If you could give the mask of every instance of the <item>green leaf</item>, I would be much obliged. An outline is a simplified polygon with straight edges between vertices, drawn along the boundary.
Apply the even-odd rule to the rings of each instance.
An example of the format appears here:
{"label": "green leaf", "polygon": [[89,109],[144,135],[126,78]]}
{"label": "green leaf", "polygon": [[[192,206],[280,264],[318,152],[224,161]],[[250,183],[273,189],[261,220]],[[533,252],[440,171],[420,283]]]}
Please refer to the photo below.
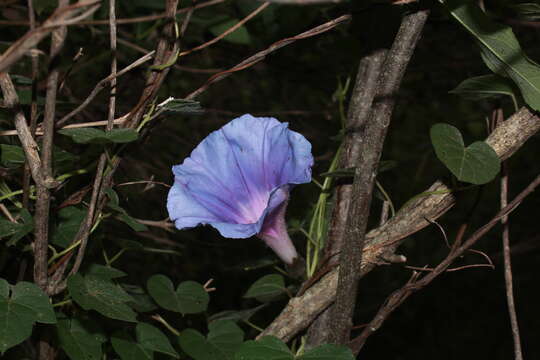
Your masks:
{"label": "green leaf", "polygon": [[99,142],[97,143],[102,143],[105,136],[105,132],[101,130],[94,128],[74,128],[70,129],[66,129],[60,130],[58,132],[63,135],[70,137],[74,142],[83,144],[92,143]]}
{"label": "green leaf", "polygon": [[93,143],[97,144],[112,143],[128,143],[137,140],[138,134],[136,130],[132,129],[113,129],[109,131],[105,131],[94,128],[72,128],[70,129],[64,129],[59,131],[59,133],[69,137],[76,143],[84,144]]}
{"label": "green leaf", "polygon": [[14,145],[0,144],[0,164],[5,167],[17,167],[25,163],[25,156],[22,147]]}
{"label": "green leaf", "polygon": [[177,358],[179,358],[179,356],[175,349],[173,348],[166,335],[159,329],[149,324],[143,323],[139,323],[136,328],[137,339],[141,346],[148,350],[161,353]]}
{"label": "green leaf", "polygon": [[67,247],[71,244],[87,214],[87,210],[79,208],[75,206],[70,206],[63,208],[58,212],[59,224],[54,231],[52,237],[52,243],[63,248]]}
{"label": "green leaf", "polygon": [[123,289],[135,300],[128,303],[134,310],[140,313],[148,312],[153,311],[158,309],[158,307],[152,299],[145,291],[142,287],[134,285],[126,284],[122,284]]}
{"label": "green leaf", "polygon": [[67,283],[69,292],[75,302],[79,304],[84,310],[94,310],[107,317],[114,319],[132,322],[136,322],[136,315],[130,307],[125,303],[133,300],[121,287],[106,278],[90,275],[84,277],[78,273],[69,277]]}
{"label": "green leaf", "polygon": [[225,354],[227,359],[232,359],[234,354],[242,343],[244,338],[244,333],[242,329],[231,320],[217,320],[209,324],[209,332],[207,338],[208,341],[219,349]]}
{"label": "green leaf", "polygon": [[85,272],[85,275],[90,275],[107,279],[111,280],[114,279],[124,277],[128,274],[122,271],[112,267],[98,264],[91,264]]}
{"label": "green leaf", "polygon": [[209,332],[207,338],[194,329],[185,329],[179,336],[179,343],[183,350],[190,356],[196,360],[232,360],[235,352],[241,345],[243,341],[244,335],[243,331],[233,322],[229,320],[221,320],[210,323],[209,328]]}
{"label": "green leaf", "polygon": [[182,114],[191,115],[200,114],[204,112],[204,111],[200,105],[200,102],[192,100],[182,99],[176,99],[170,98],[172,99],[166,101],[162,106],[166,111],[178,113]]}
{"label": "green leaf", "polygon": [[122,360],[153,360],[153,353],[150,349],[145,349],[142,345],[134,341],[131,336],[130,336],[124,332],[116,332],[111,338],[111,343],[115,352],[119,355]]}
{"label": "green leaf", "polygon": [[[246,27],[242,25],[237,29],[233,32],[224,37],[223,40],[228,41],[232,43],[238,44],[247,45],[251,43],[251,38],[248,32]],[[237,24],[239,21],[235,19],[230,19],[226,21],[213,26],[209,30],[213,35],[218,36]]]}
{"label": "green leaf", "polygon": [[56,330],[59,342],[60,348],[66,352],[70,359],[75,360],[101,360],[103,355],[102,350],[102,345],[106,340],[102,333],[97,331],[87,324],[78,319],[75,318],[71,319],[63,319],[59,320]]}
{"label": "green leaf", "polygon": [[354,360],[355,358],[350,349],[345,346],[340,346],[332,344],[325,344],[309,350],[302,355],[298,357],[298,360]]}
{"label": "green leaf", "polygon": [[181,282],[175,292],[172,282],[166,276],[157,274],[151,277],[147,283],[147,288],[149,293],[159,306],[165,309],[172,311],[179,312],[183,314],[193,314],[205,311],[208,305],[209,299],[209,295],[199,283],[192,281]]}
{"label": "green leaf", "polygon": [[244,298],[255,298],[262,302],[268,302],[285,293],[285,285],[283,276],[278,274],[269,274],[271,275],[266,275],[259,279],[254,283],[250,287],[244,296]]}
{"label": "green leaf", "polygon": [[127,143],[135,141],[138,139],[138,132],[134,129],[124,128],[119,129],[113,129],[105,133],[105,138],[111,142],[116,143]]}
{"label": "green leaf", "polygon": [[489,68],[498,75],[510,77],[520,89],[526,103],[536,110],[540,110],[540,67],[529,59],[524,53],[511,28],[502,24],[493,21],[475,4],[467,0],[452,0],[442,1],[447,5],[453,17],[465,27],[479,42],[484,60]]}
{"label": "green leaf", "polygon": [[234,360],[294,360],[294,356],[283,342],[277,338],[272,336],[266,336],[256,341],[246,341],[235,354]]}
{"label": "green leaf", "polygon": [[0,219],[0,239],[5,238],[11,236],[15,234],[19,231],[24,228],[25,225],[20,223],[16,223],[9,221],[5,219]]}
{"label": "green leaf", "polygon": [[146,225],[142,224],[132,217],[130,216],[126,213],[121,213],[118,217],[119,221],[120,220],[129,226],[133,230],[137,232],[144,231],[148,231],[148,229]]}
{"label": "green leaf", "polygon": [[243,310],[238,311],[234,310],[229,310],[220,312],[213,315],[209,317],[208,321],[226,320],[230,320],[235,322],[242,321],[247,321],[257,312],[261,309],[267,306],[267,304],[262,304],[254,308]]}
{"label": "green leaf", "polygon": [[48,324],[55,324],[57,320],[55,315],[49,298],[38,286],[33,283],[23,281],[16,284],[13,288],[11,301],[25,308],[27,313],[32,313],[35,321]]}
{"label": "green leaf", "polygon": [[502,96],[510,96],[515,104],[517,101],[513,83],[507,78],[494,74],[490,75],[487,75],[469,78],[460,83],[457,87],[449,92],[471,100],[477,100]]}
{"label": "green leaf", "polygon": [[[15,223],[8,222],[12,225],[9,225],[3,222],[6,220],[0,220],[0,230],[4,225],[9,227],[15,225],[15,230],[11,235],[10,240],[5,244],[8,246],[13,246],[21,239],[28,234],[33,231],[34,227],[33,219],[31,215],[28,210],[23,208],[20,212],[20,216],[23,222]],[[0,238],[2,238],[2,235],[0,235]]]}
{"label": "green leaf", "polygon": [[493,148],[483,141],[477,141],[465,148],[462,136],[458,129],[448,124],[435,124],[430,131],[431,140],[438,158],[460,181],[467,182],[474,184],[484,184],[493,180],[500,170],[500,160]]}
{"label": "green leaf", "polygon": [[0,353],[2,354],[8,349],[20,343],[26,339],[31,335],[33,326],[35,322],[51,324],[56,323],[56,319],[48,296],[43,293],[41,289],[32,283],[26,282],[19,282],[14,286],[10,286],[6,280],[0,278]]}
{"label": "green leaf", "polygon": [[180,333],[178,340],[181,347],[184,352],[195,360],[221,360],[226,359],[226,355],[217,347],[211,343],[199,332],[193,329],[186,329]]}
{"label": "green leaf", "polygon": [[510,2],[509,6],[516,12],[518,17],[522,19],[532,21],[536,21],[540,19],[540,4],[536,3],[527,3],[511,4]]}

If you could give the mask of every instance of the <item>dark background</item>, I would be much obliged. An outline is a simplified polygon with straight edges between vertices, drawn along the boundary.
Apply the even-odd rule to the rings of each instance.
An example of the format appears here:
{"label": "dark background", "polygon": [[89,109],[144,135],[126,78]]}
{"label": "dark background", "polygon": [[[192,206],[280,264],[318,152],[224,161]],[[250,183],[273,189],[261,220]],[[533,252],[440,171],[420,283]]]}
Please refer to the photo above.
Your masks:
{"label": "dark background", "polygon": [[[151,179],[172,184],[171,166],[180,163],[206,135],[242,113],[271,116],[290,123],[290,128],[303,134],[312,144],[315,158],[314,177],[320,181],[339,145],[341,128],[338,103],[333,95],[340,83],[353,82],[360,57],[374,47],[385,45],[391,37],[401,13],[412,8],[360,1],[330,6],[297,7],[272,5],[245,25],[250,41],[241,45],[225,40],[203,50],[180,58],[162,88],[159,99],[184,97],[204,83],[214,69],[227,69],[282,38],[293,36],[342,14],[353,12],[353,21],[321,35],[299,41],[271,54],[266,60],[211,86],[197,99],[206,113],[198,115],[167,115],[150,124],[143,141],[127,147],[115,183]],[[494,107],[503,105],[507,117],[514,111],[509,99],[472,102],[447,93],[468,77],[488,74],[474,41],[434,3],[425,4],[434,8],[403,81],[382,159],[396,161],[396,166],[378,177],[397,208],[439,178],[450,179],[450,174],[434,155],[428,133],[434,123],[445,122],[460,128],[467,144],[486,137],[486,118]],[[500,226],[495,228],[474,247],[490,256],[496,269],[476,268],[445,274],[401,306],[380,330],[369,339],[360,357],[388,359],[511,359],[513,348],[505,297]],[[253,308],[259,303],[241,297],[258,277],[274,272],[272,265],[279,265],[274,255],[257,239],[236,240],[224,239],[211,227],[169,232],[155,227],[145,233],[135,233],[122,223],[108,220],[93,237],[87,261],[100,261],[100,243],[127,240],[139,242],[146,248],[175,251],[166,254],[148,250],[129,251],[114,265],[128,273],[128,282],[143,286],[150,275],[163,272],[175,282],[189,279],[204,282],[212,277],[217,291],[212,293],[209,313]],[[534,193],[511,215],[510,222],[516,302],[525,358],[532,359],[540,357],[538,293],[539,234],[537,229],[539,197]],[[72,67],[71,57],[83,46],[85,55],[73,66],[61,98],[60,113],[66,113],[88,95],[97,80],[108,75],[110,56],[107,26],[72,26],[61,59],[64,70]],[[458,205],[439,220],[451,240],[463,220],[471,220],[470,232],[488,221],[498,207],[498,181],[460,193]],[[355,324],[368,323],[387,295],[405,283],[412,273],[401,265],[380,266],[361,281]],[[215,37],[209,28],[228,19],[241,19],[260,4],[250,1],[229,2],[195,11],[181,46],[189,49]],[[161,220],[167,217],[165,205],[167,190],[164,186],[129,185],[117,188],[122,206],[136,219]],[[431,227],[411,236],[399,250],[408,258],[407,265],[434,267],[448,252],[439,229]],[[510,161],[510,199],[537,174],[539,137],[533,137]],[[318,187],[311,183],[294,188],[287,217],[290,221],[307,222],[318,195]],[[118,80],[118,114],[123,114],[134,105],[144,84],[145,68],[139,68]],[[146,22],[119,26],[119,38],[151,50],[162,22]],[[120,1],[117,17],[128,18],[163,12],[163,2],[159,0]],[[533,60],[540,60],[538,27],[513,26],[523,48]],[[87,122],[106,119],[107,96],[105,91],[82,115]],[[251,321],[263,328],[278,314],[286,301],[277,301],[256,314]],[[520,19],[501,2],[485,2],[496,20]],[[26,19],[25,6],[9,1],[2,11],[3,20]],[[0,29],[2,47],[22,35],[27,28],[3,25]],[[141,55],[136,51],[119,43],[119,69]],[[58,200],[70,194],[70,190],[91,182],[91,176],[81,176],[55,195]],[[177,327],[204,326],[199,317],[179,318]],[[41,20],[51,13],[55,1],[44,1],[38,10]],[[468,253],[457,265],[486,262],[480,255]],[[65,148],[79,153],[82,164],[93,156],[90,150],[73,149],[66,141]],[[29,60],[17,65],[11,72],[29,76]],[[305,238],[299,233],[292,234],[300,252],[304,252]],[[381,201],[374,200],[373,223],[377,222]],[[463,219],[478,198],[479,202],[470,219]],[[93,18],[106,19],[106,11],[99,10]],[[1,272],[12,273],[6,261]],[[39,48],[49,49],[46,40]],[[253,337],[257,332],[244,327]],[[11,128],[3,119],[2,128]]]}

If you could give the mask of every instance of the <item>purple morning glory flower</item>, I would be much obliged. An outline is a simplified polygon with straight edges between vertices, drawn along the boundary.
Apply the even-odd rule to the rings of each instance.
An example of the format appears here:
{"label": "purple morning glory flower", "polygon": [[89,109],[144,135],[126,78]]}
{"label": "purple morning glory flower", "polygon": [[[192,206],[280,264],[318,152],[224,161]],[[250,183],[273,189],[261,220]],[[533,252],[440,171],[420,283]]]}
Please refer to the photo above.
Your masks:
{"label": "purple morning glory flower", "polygon": [[289,130],[287,123],[282,123],[273,118],[256,117],[246,114],[229,122],[220,129],[207,136],[180,165],[173,166],[174,183],[168,195],[167,206],[170,218],[178,229],[190,228],[202,224],[209,224],[218,230],[222,236],[229,238],[246,238],[256,235],[272,248],[285,263],[291,264],[298,255],[287,233],[284,217],[290,190],[294,184],[311,182],[311,167],[313,163],[311,152],[311,144],[299,133]]}

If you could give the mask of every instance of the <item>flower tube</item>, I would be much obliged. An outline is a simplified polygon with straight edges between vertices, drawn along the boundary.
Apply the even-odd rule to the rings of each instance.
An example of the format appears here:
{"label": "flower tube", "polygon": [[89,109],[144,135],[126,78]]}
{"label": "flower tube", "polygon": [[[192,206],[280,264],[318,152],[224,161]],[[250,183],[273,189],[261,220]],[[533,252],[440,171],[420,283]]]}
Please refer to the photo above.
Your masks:
{"label": "flower tube", "polygon": [[229,122],[220,129],[207,136],[180,165],[173,166],[174,183],[169,192],[167,202],[169,216],[179,230],[207,223],[215,228],[226,238],[247,238],[257,234],[286,264],[291,264],[298,255],[286,231],[285,213],[290,191],[293,185],[310,182],[313,159],[311,152],[311,144],[299,133],[289,130],[287,123],[282,123],[273,118],[256,117],[246,114]]}

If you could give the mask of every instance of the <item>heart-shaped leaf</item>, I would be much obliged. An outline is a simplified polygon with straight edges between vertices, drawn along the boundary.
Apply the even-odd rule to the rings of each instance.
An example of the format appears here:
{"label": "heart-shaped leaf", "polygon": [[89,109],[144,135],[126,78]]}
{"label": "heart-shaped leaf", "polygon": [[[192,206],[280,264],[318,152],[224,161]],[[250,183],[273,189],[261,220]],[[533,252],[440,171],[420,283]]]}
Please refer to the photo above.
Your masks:
{"label": "heart-shaped leaf", "polygon": [[247,360],[245,359],[254,360],[294,360],[294,356],[285,344],[277,338],[272,336],[266,336],[256,341],[246,341],[235,354],[234,360]]}
{"label": "heart-shaped leaf", "polygon": [[159,329],[149,324],[143,323],[139,323],[136,328],[136,332],[138,341],[143,348],[153,351],[165,354],[173,357],[178,358],[179,356],[175,349],[173,348],[166,335]]}
{"label": "heart-shaped leaf", "polygon": [[136,314],[126,303],[134,300],[121,287],[113,282],[108,278],[92,275],[83,276],[78,273],[69,277],[67,283],[69,292],[75,301],[85,310],[94,310],[109,318],[126,321],[136,322]]}
{"label": "heart-shaped leaf", "polygon": [[163,275],[158,274],[151,277],[147,283],[147,288],[149,293],[159,306],[165,309],[172,311],[179,312],[183,314],[193,314],[205,311],[209,302],[209,296],[202,285],[193,281],[187,281],[180,283],[175,292],[173,285],[170,279]]}
{"label": "heart-shaped leaf", "polygon": [[430,131],[431,140],[438,158],[460,181],[467,182],[474,184],[484,184],[493,180],[500,170],[500,160],[493,148],[483,141],[477,141],[467,147],[464,146],[464,142],[460,131],[456,128],[447,124],[435,124]]}
{"label": "heart-shaped leaf", "polygon": [[233,359],[234,354],[243,342],[244,332],[233,322],[229,320],[220,320],[210,323],[208,336],[206,338],[196,330],[191,329],[187,329],[179,335],[179,343],[183,350],[190,356],[196,360],[229,360]]}
{"label": "heart-shaped leaf", "polygon": [[30,336],[35,322],[51,324],[56,323],[56,317],[48,297],[42,290],[33,283],[25,282],[19,282],[14,286],[10,286],[6,280],[0,278],[0,354],[2,354],[8,349],[20,343]]}
{"label": "heart-shaped leaf", "polygon": [[112,335],[111,339],[111,343],[114,350],[120,357],[123,360],[153,360],[154,358],[152,350],[147,349],[133,339],[130,335],[125,332],[117,332]]}
{"label": "heart-shaped leaf", "polygon": [[76,318],[70,319],[64,318],[59,321],[57,327],[57,336],[60,344],[60,348],[66,352],[70,359],[98,360],[102,359],[102,344],[106,341],[106,337],[97,329],[93,326]]}

